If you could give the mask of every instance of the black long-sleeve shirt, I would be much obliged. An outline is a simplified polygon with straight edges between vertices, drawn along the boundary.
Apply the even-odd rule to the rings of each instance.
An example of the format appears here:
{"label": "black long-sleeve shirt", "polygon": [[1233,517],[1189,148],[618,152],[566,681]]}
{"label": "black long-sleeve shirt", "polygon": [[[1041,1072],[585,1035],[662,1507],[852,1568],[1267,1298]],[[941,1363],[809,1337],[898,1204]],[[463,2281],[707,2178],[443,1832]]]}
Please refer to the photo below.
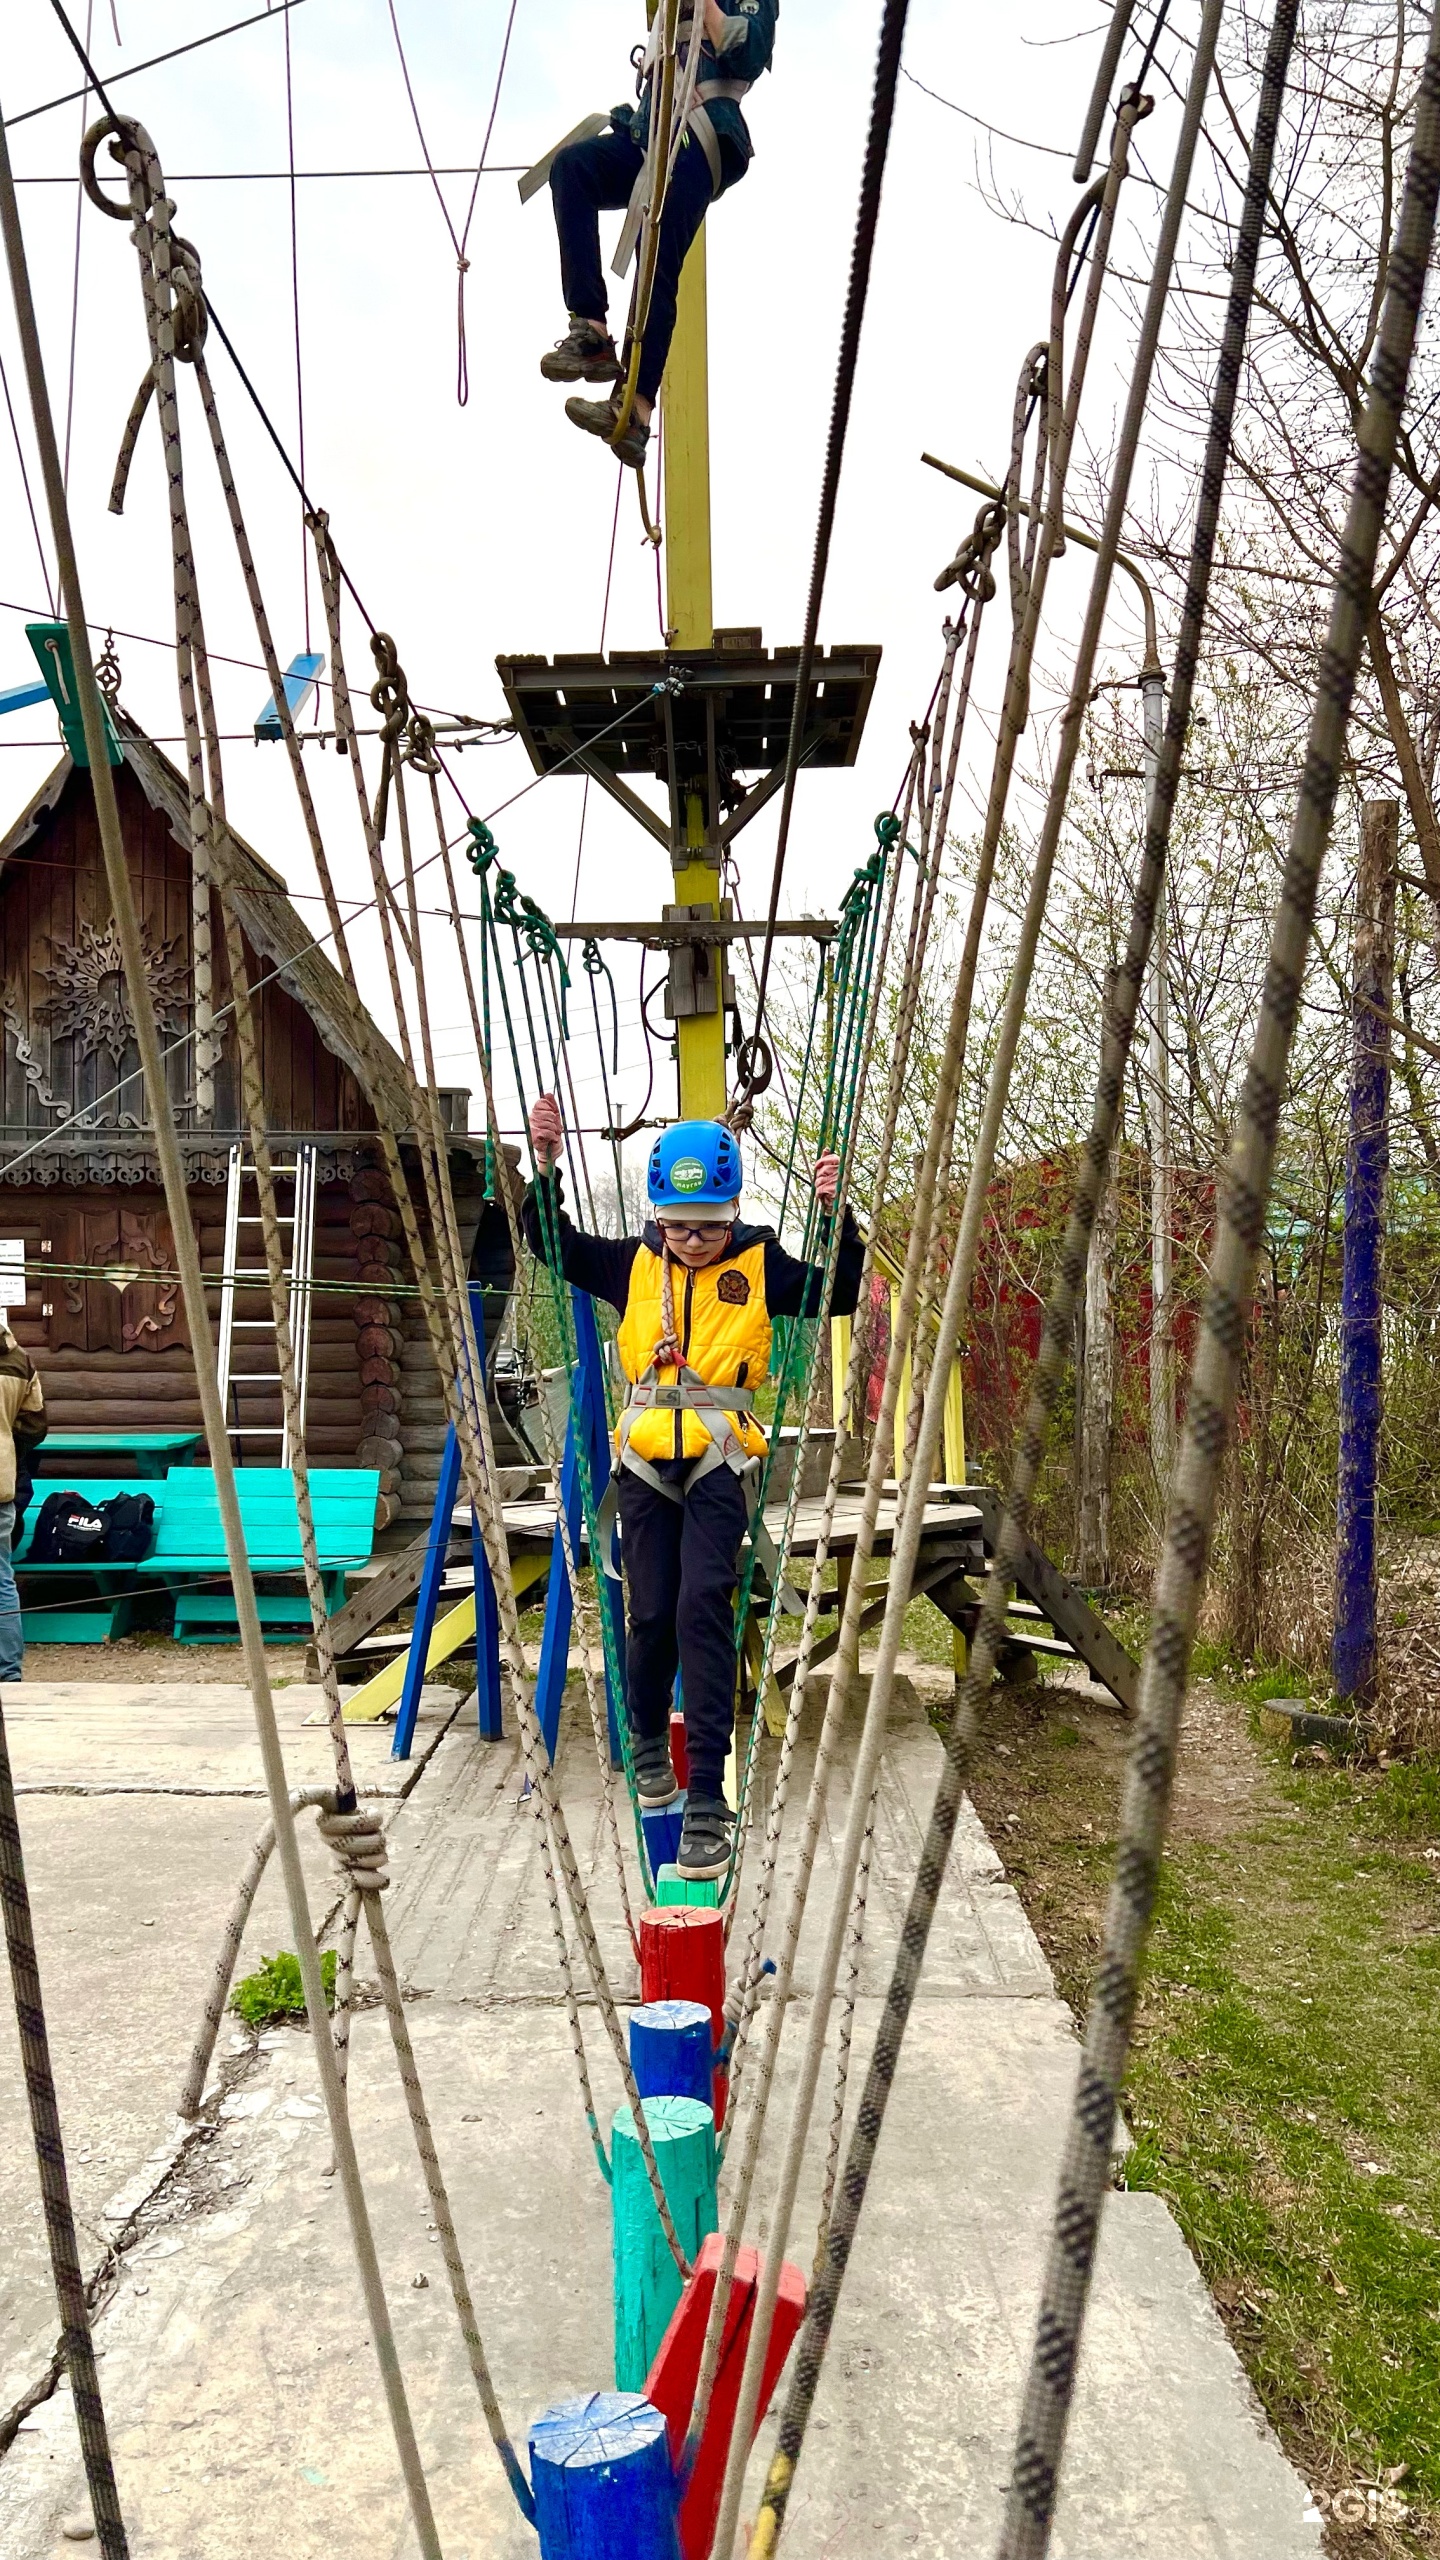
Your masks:
{"label": "black long-sleeve shirt", "polygon": [[[657,1224],[648,1221],[642,1237],[604,1238],[577,1229],[564,1210],[562,1181],[558,1171],[541,1178],[554,1203],[547,1222],[552,1236],[558,1228],[561,1274],[577,1287],[623,1311],[627,1302],[632,1265],[642,1242],[657,1255],[663,1248]],[[763,1242],[766,1307],[770,1316],[815,1316],[823,1312],[824,1268],[788,1254],[770,1228],[736,1222],[725,1259]],[[844,1212],[829,1313],[842,1316],[855,1313],[863,1264],[863,1241],[848,1206]],[[527,1189],[522,1208],[522,1227],[536,1257],[548,1261],[547,1236],[536,1200],[539,1182]],[[828,1220],[821,1236],[828,1236]]]}

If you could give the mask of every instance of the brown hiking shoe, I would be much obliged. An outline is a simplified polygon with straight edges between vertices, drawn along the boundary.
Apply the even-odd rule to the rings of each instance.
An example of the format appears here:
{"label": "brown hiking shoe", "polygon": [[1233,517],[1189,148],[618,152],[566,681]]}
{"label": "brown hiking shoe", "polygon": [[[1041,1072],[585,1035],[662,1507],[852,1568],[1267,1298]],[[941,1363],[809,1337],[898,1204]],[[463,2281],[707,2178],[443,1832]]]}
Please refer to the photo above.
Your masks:
{"label": "brown hiking shoe", "polygon": [[619,379],[621,371],[620,361],[612,338],[607,334],[596,335],[587,320],[572,317],[569,331],[540,361],[541,375],[548,380],[563,382],[604,382]]}
{"label": "brown hiking shoe", "polygon": [[623,435],[616,441],[615,428],[620,412],[620,400],[590,401],[572,395],[565,404],[567,417],[578,427],[606,441],[620,461],[636,468],[643,467],[649,442],[649,425],[641,422],[633,410]]}

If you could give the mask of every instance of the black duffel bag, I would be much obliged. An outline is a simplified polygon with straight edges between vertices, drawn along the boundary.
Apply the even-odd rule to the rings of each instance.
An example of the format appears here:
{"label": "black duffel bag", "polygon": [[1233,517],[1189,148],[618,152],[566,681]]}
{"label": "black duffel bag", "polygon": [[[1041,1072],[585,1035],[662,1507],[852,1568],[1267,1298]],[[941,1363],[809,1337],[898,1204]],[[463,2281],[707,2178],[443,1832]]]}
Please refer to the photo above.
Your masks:
{"label": "black duffel bag", "polygon": [[100,1511],[74,1488],[48,1495],[38,1512],[25,1563],[91,1563],[102,1559],[107,1525]]}

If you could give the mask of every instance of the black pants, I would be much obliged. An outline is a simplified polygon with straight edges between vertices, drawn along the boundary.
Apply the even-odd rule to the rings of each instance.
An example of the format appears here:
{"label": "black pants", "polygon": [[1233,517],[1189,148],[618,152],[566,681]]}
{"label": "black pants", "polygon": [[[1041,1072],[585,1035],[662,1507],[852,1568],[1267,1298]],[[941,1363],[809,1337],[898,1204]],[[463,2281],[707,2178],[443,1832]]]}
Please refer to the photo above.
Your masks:
{"label": "black pants", "polygon": [[[599,245],[599,212],[627,207],[645,155],[628,132],[608,132],[562,151],[552,165],[550,181],[560,248],[563,292],[570,313],[599,322],[606,320],[608,304]],[[705,153],[694,133],[687,133],[676,159],[661,218],[656,264],[637,380],[637,395],[652,403],[658,394],[674,329],[680,272],[712,196],[712,178]]]}
{"label": "black pants", "polygon": [[[624,1468],[619,1477],[622,1558],[627,1589],[627,1690],[632,1729],[651,1738],[668,1730],[676,1668],[681,1674],[691,1789],[695,1795],[719,1799],[733,1731],[736,1666],[734,1611],[740,1549],[747,1523],[744,1493],[732,1470],[720,1466],[699,1482],[680,1506]],[[667,1461],[657,1470],[671,1480],[683,1479],[689,1464]]]}

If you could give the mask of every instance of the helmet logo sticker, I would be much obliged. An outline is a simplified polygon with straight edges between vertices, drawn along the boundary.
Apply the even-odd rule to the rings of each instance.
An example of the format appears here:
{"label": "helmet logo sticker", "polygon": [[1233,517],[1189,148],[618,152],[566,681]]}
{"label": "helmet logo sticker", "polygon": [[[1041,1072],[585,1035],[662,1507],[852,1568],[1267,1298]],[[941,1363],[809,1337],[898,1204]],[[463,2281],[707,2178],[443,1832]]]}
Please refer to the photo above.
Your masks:
{"label": "helmet logo sticker", "polygon": [[700,1192],[707,1183],[707,1168],[697,1157],[687,1156],[678,1159],[670,1169],[670,1183],[675,1192],[686,1196]]}
{"label": "helmet logo sticker", "polygon": [[716,1284],[716,1297],[729,1304],[742,1306],[748,1303],[751,1292],[749,1277],[739,1269],[729,1268],[721,1273]]}

